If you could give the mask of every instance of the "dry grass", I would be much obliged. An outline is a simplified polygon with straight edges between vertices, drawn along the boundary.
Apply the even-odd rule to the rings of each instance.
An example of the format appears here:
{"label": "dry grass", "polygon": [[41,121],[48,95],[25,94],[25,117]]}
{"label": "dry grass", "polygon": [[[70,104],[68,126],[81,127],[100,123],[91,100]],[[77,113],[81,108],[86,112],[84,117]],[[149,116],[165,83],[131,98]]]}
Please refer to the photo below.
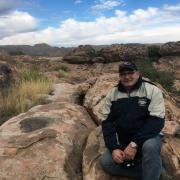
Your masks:
{"label": "dry grass", "polygon": [[43,95],[45,95],[49,94],[52,90],[52,86],[53,82],[47,78],[40,78],[40,79],[25,81],[20,81],[20,82],[9,89],[5,91],[0,93],[0,115],[1,119],[0,120],[0,124],[9,118],[15,115],[26,111],[30,108],[38,104],[40,104],[45,103],[45,99]]}

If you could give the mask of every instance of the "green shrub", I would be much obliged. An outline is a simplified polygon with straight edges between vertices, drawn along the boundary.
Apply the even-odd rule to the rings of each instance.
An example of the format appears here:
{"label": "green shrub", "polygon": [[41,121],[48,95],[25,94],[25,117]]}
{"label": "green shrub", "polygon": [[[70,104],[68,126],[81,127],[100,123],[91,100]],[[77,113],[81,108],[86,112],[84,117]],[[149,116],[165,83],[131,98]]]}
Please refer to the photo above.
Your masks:
{"label": "green shrub", "polygon": [[68,67],[64,65],[61,65],[54,67],[53,70],[57,71],[61,70],[67,72],[69,72],[70,71]]}
{"label": "green shrub", "polygon": [[22,82],[29,81],[42,81],[40,80],[45,81],[43,80],[47,81],[49,79],[45,76],[43,76],[45,75],[38,70],[36,69],[30,69],[28,70],[22,70],[20,73],[20,79]]}
{"label": "green shrub", "polygon": [[160,46],[158,45],[152,45],[148,47],[148,55],[151,61],[156,61],[156,63],[161,56],[159,53]]}
{"label": "green shrub", "polygon": [[171,92],[173,91],[173,87],[175,76],[173,72],[169,72],[159,71],[156,69],[154,67],[151,60],[148,58],[144,59],[140,59],[136,61],[136,63],[138,67],[138,68],[142,74],[144,76],[155,82],[157,82],[161,84],[166,90]]}
{"label": "green shrub", "polygon": [[167,72],[159,71],[158,73],[159,75],[157,79],[155,80],[162,85],[166,90],[172,92],[173,90],[173,86],[175,77],[173,72]]}
{"label": "green shrub", "polygon": [[24,53],[20,50],[16,50],[18,51],[10,51],[9,54],[13,56],[18,55],[24,55]]}
{"label": "green shrub", "polygon": [[63,77],[68,77],[69,75],[70,70],[69,69],[67,66],[62,65],[58,66],[57,66],[52,69],[56,71],[60,74],[58,76],[60,77],[58,78]]}

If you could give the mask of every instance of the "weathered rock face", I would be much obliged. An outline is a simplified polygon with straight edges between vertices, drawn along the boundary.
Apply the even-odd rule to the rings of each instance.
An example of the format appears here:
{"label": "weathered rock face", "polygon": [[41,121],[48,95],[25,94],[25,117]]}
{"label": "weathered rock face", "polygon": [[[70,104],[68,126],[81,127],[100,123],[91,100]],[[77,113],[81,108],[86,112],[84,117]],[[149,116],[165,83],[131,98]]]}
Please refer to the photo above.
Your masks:
{"label": "weathered rock face", "polygon": [[120,45],[118,44],[114,44],[116,45],[112,45],[109,47],[104,48],[99,51],[97,56],[100,57],[104,58],[104,62],[108,63],[111,62],[115,62],[132,60],[139,58],[143,58],[148,56],[148,50],[147,46],[138,44],[124,44]]}
{"label": "weathered rock face", "polygon": [[[52,103],[45,105],[40,105],[31,109],[26,113],[21,114],[5,122],[0,128],[0,171],[1,179],[8,180],[15,180],[13,179],[21,180],[25,179],[26,180],[54,179],[59,180],[78,180],[82,179],[81,173],[82,155],[83,150],[87,136],[95,126],[95,125],[86,111],[82,106],[72,103],[72,96],[70,93],[74,93],[71,87],[68,100],[68,94],[62,103],[55,101],[61,98],[55,95]],[[64,86],[59,94],[61,97],[65,95],[67,88]]]}
{"label": "weathered rock face", "polygon": [[91,63],[93,58],[95,57],[95,50],[91,47],[93,46],[88,45],[82,46],[83,45],[79,46],[79,47],[75,49],[63,58],[63,61],[65,61],[69,63],[79,64],[86,63]]}
{"label": "weathered rock face", "polygon": [[[164,161],[168,169],[168,173],[172,176],[177,180],[179,179],[180,175],[179,149],[180,139],[180,114],[179,109],[176,104],[172,97],[168,95],[168,93],[162,88],[165,99],[166,113],[165,122],[165,126],[164,130],[165,136],[162,153]],[[113,86],[117,84],[117,76],[113,75],[104,75],[97,80],[93,87],[89,89],[85,97],[84,106],[88,108],[88,109],[93,115],[96,119],[96,123],[100,125],[101,111],[104,98],[107,93]],[[88,142],[86,148],[84,152],[84,156],[83,167],[85,175],[85,178],[90,179],[90,177],[95,177],[94,179],[109,179],[111,178],[102,171],[98,172],[99,171],[95,169],[100,169],[99,160],[103,150],[100,147],[100,140],[96,140],[94,139],[100,139],[101,135],[100,130],[97,130],[97,132],[94,131],[88,138]],[[89,155],[87,158],[87,153]]]}
{"label": "weathered rock face", "polygon": [[162,45],[161,46],[159,52],[162,56],[180,56],[180,41],[176,42],[169,42]]}
{"label": "weathered rock face", "polygon": [[48,100],[54,102],[65,102],[63,101],[73,103],[80,104],[80,97],[79,97],[81,94],[82,89],[79,89],[79,86],[74,85],[67,83],[62,83],[60,84],[56,84],[54,85],[54,89],[53,96],[49,96]]}
{"label": "weathered rock face", "polygon": [[116,44],[101,49],[101,50],[96,53],[95,54],[95,50],[90,46],[80,46],[77,48],[73,50],[73,51],[63,58],[63,61],[67,61],[66,62],[78,64],[79,63],[106,63],[123,61],[135,59],[139,58],[143,58],[148,56],[148,48],[146,45],[136,44]]}
{"label": "weathered rock face", "polygon": [[103,102],[103,100],[106,95],[110,90],[111,88],[117,84],[118,80],[118,74],[108,74],[106,75],[100,76],[97,80],[93,87],[88,90],[85,97],[84,101],[84,105],[89,112],[94,118],[97,124],[100,124],[101,109]]}

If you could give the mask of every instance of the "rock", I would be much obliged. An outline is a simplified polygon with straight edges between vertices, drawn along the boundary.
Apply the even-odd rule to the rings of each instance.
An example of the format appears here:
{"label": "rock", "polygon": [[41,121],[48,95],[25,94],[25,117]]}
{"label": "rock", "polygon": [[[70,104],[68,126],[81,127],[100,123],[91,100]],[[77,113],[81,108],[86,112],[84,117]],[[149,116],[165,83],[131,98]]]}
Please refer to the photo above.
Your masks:
{"label": "rock", "polygon": [[134,60],[139,58],[143,58],[148,56],[148,50],[147,46],[139,44],[115,44],[108,47],[102,48],[97,54],[98,57],[100,57],[104,58],[104,62],[108,63],[113,62],[125,61],[130,60]]}
{"label": "rock", "polygon": [[88,63],[92,63],[92,60],[95,56],[95,50],[91,47],[93,46],[88,45],[82,46],[84,45],[80,45],[79,47],[74,49],[73,51],[66,55],[63,59],[63,61],[65,61],[69,63],[79,64]]}
{"label": "rock", "polygon": [[180,41],[176,41],[178,42],[169,42],[162,45],[160,47],[159,53],[163,56],[180,56]]}
{"label": "rock", "polygon": [[103,139],[102,131],[101,130],[101,125],[94,130],[89,135],[85,149],[83,153],[83,180],[129,180],[132,178],[119,177],[111,176],[102,170],[100,162],[102,154],[104,153],[105,147]]}
{"label": "rock", "polygon": [[167,173],[171,176],[173,180],[179,180],[180,176],[180,165],[179,160],[180,156],[179,152],[180,146],[180,139],[172,136],[170,137],[165,139],[162,150],[162,155],[163,159],[166,169]]}
{"label": "rock", "polygon": [[18,180],[22,179],[31,180],[48,179],[52,178],[58,180],[70,180],[68,179],[78,180],[82,179],[81,170],[83,149],[88,135],[95,127],[95,125],[86,110],[81,106],[73,103],[78,103],[79,96],[82,90],[79,92],[79,86],[74,86],[67,83],[55,85],[55,91],[53,92],[54,96],[52,96],[50,104],[36,106],[32,108],[27,112],[12,118],[4,123],[0,128],[0,170],[1,178],[10,180],[14,180],[14,176]]}
{"label": "rock", "polygon": [[86,82],[75,85],[74,85],[67,83],[63,83],[55,84],[54,87],[54,93],[53,91],[51,96],[50,94],[47,99],[47,101],[54,102],[61,102],[63,101],[72,103],[81,104],[82,104],[82,96],[83,98],[85,94],[92,85],[93,84],[95,83],[96,79],[97,78],[92,78],[87,81]]}
{"label": "rock", "polygon": [[14,180],[15,176],[18,180],[22,179],[31,180],[48,179],[52,178],[58,180],[67,180],[71,179],[75,180],[79,180],[81,175],[81,169],[82,153],[86,138],[89,133],[95,126],[90,117],[83,107],[66,102],[59,103],[54,101],[53,103],[45,105],[41,105],[33,108],[27,112],[13,118],[4,123],[0,128],[0,169],[1,179]]}
{"label": "rock", "polygon": [[4,51],[0,51],[0,61],[2,61],[7,62],[8,60],[8,62],[12,59],[10,55],[8,53]]}
{"label": "rock", "polygon": [[92,62],[95,63],[104,63],[105,61],[106,60],[102,57],[96,57],[92,59]]}
{"label": "rock", "polygon": [[78,97],[81,92],[78,92],[78,87],[68,83],[61,83],[59,84],[55,84],[54,87],[54,91],[52,96],[49,96],[48,100],[53,102],[57,102],[61,101],[61,102],[63,101],[75,103],[78,101]]}
{"label": "rock", "polygon": [[103,103],[103,99],[110,90],[111,88],[117,84],[118,80],[118,74],[107,74],[99,77],[93,87],[88,90],[85,96],[84,101],[84,105],[88,111],[94,118],[97,124],[100,124],[101,108]]}

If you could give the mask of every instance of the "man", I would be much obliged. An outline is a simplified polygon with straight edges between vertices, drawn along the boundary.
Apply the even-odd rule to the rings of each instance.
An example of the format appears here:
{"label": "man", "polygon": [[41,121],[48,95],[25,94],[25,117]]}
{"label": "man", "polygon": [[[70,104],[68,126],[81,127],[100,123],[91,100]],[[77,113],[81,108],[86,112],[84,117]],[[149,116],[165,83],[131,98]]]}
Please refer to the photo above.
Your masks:
{"label": "man", "polygon": [[162,138],[161,131],[164,125],[165,110],[163,97],[160,89],[150,82],[143,80],[136,66],[133,62],[125,62],[119,65],[119,75],[120,79],[119,84],[112,89],[107,95],[105,99],[105,102],[102,113],[102,128],[105,144],[107,148],[106,152],[103,155],[101,163],[104,170],[113,175],[133,177],[137,179],[150,180],[158,180],[160,176],[162,163],[161,160],[161,144]]}

